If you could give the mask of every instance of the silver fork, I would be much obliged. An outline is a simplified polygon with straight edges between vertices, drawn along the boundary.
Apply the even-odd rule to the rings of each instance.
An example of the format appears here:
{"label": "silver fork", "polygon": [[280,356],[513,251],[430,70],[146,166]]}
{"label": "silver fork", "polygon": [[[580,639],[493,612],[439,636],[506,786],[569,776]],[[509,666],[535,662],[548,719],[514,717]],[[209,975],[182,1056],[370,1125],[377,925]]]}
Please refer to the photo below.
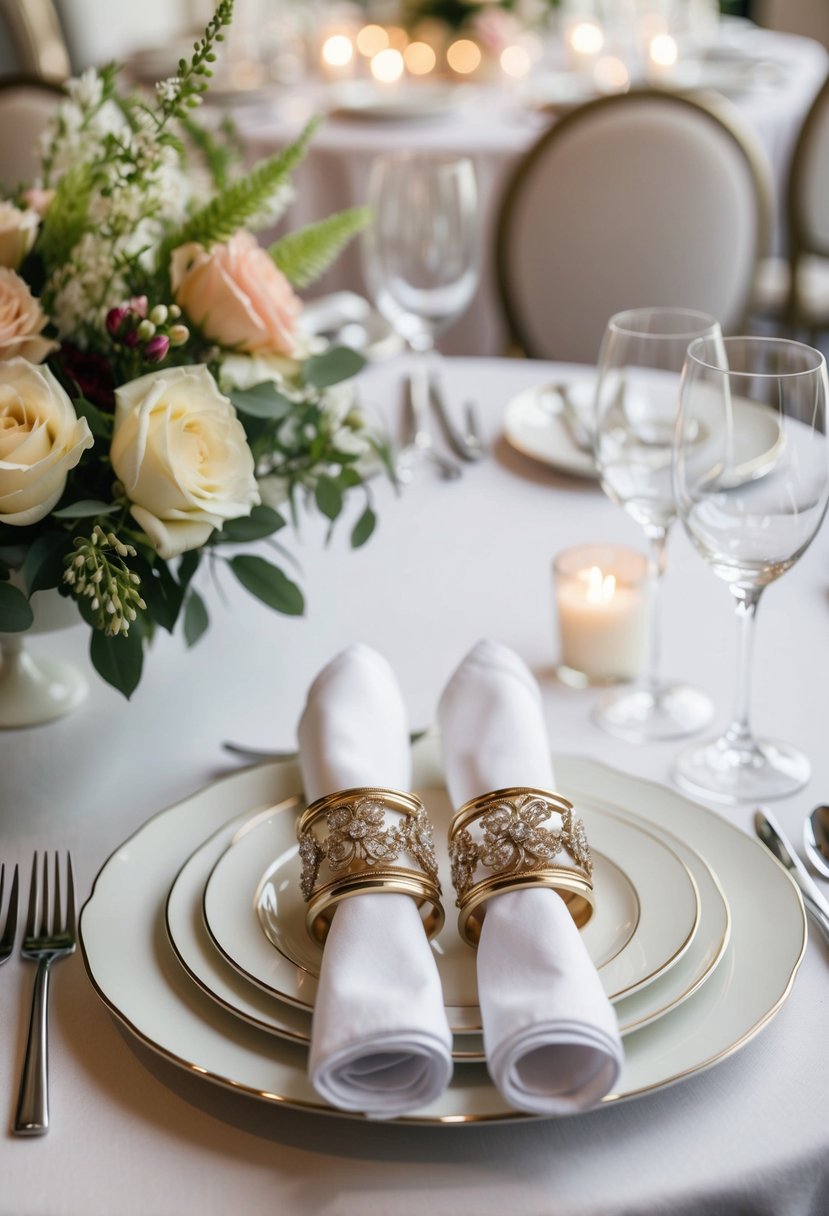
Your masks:
{"label": "silver fork", "polygon": [[54,897],[51,909],[49,899],[49,854],[44,853],[42,891],[38,888],[38,856],[36,852],[33,860],[27,919],[22,947],[22,956],[38,963],[34,986],[30,1022],[17,1108],[13,1128],[15,1134],[29,1136],[46,1134],[49,1126],[48,1091],[48,1004],[50,967],[52,963],[73,953],[76,947],[75,902],[71,857],[67,854],[67,892],[65,905],[61,906],[60,859],[55,854],[54,873]]}
{"label": "silver fork", "polygon": [[[15,865],[13,875],[5,926],[0,937],[0,964],[6,961],[12,953],[17,924],[18,910],[18,886],[19,878],[17,865]],[[0,912],[2,914],[5,878],[5,867],[3,863],[0,867]]]}

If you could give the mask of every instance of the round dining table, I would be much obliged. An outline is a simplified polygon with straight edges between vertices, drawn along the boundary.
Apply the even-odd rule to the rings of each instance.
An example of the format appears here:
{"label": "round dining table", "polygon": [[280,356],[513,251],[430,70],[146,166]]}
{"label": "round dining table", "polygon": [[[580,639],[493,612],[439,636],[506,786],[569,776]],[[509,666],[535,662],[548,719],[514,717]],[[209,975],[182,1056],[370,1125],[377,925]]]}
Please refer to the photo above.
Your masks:
{"label": "round dining table", "polygon": [[[405,150],[471,157],[476,170],[481,208],[481,283],[471,307],[440,339],[440,348],[448,354],[501,355],[507,351],[508,334],[497,291],[493,250],[500,200],[520,160],[573,100],[552,100],[542,71],[536,83],[509,81],[459,84],[449,95],[445,105],[415,105],[416,89],[409,90],[407,107],[363,102],[364,81],[306,82],[270,93],[219,97],[220,104],[233,101],[232,115],[247,156],[253,161],[290,143],[313,113],[330,114],[315,135],[307,157],[295,174],[297,192],[288,212],[289,229],[327,217],[332,211],[366,202],[371,163],[377,155]],[[774,192],[774,245],[779,250],[785,241],[785,191],[790,155],[805,116],[829,69],[829,53],[820,43],[804,37],[762,29],[742,19],[725,21],[697,87],[703,100],[710,89],[726,97],[768,161]],[[365,291],[359,244],[355,241],[319,283],[322,292],[346,288]],[[588,100],[591,94],[582,90],[577,99]],[[562,73],[555,75],[560,93]]]}
{"label": "round dining table", "polygon": [[[54,968],[51,998],[51,1128],[44,1138],[19,1139],[10,1133],[35,968],[16,954],[0,970],[0,1100],[6,1125],[0,1139],[0,1212],[5,1216],[218,1216],[227,1212],[399,1216],[622,1216],[626,1214],[820,1216],[829,1194],[829,948],[811,934],[802,964],[776,1016],[728,1058],[648,1094],[566,1118],[525,1118],[509,1123],[419,1126],[317,1114],[222,1087],[153,1051],[101,1002],[79,952]],[[589,476],[574,476],[565,459],[529,457],[503,432],[509,403],[574,370],[541,362],[447,357],[439,370],[448,408],[459,417],[465,401],[475,401],[486,455],[449,480],[427,464],[397,490],[380,474],[369,483],[380,525],[364,548],[350,549],[353,503],[327,545],[324,522],[310,512],[284,545],[308,601],[303,617],[281,617],[245,594],[222,567],[198,585],[212,616],[209,631],[188,651],[179,633],[155,637],[141,682],[129,702],[99,680],[89,665],[84,625],[31,638],[30,649],[75,661],[89,678],[89,697],[74,713],[45,726],[0,732],[0,860],[28,875],[34,850],[71,850],[80,903],[88,898],[98,872],[151,817],[248,763],[223,747],[228,740],[255,749],[292,749],[308,686],[321,667],[352,641],[365,641],[390,660],[415,730],[432,726],[441,689],[465,654],[483,636],[505,643],[522,656],[538,680],[553,754],[586,757],[667,792],[679,743],[634,744],[602,732],[590,719],[599,690],[566,686],[555,677],[560,654],[551,567],[557,552],[584,542],[644,547],[638,527]],[[796,843],[805,814],[829,792],[829,645],[829,532],[825,527],[799,562],[767,593],[759,615],[752,695],[757,729],[799,744],[813,763],[811,783],[774,807],[777,818]],[[662,604],[664,672],[696,683],[712,697],[718,728],[727,722],[734,692],[737,636],[731,597],[676,526],[671,536]],[[412,360],[404,356],[365,369],[357,383],[361,402],[395,440],[399,435],[401,390]],[[752,806],[716,810],[737,832],[752,832]],[[126,898],[112,925],[128,926],[134,911]],[[756,968],[763,969],[764,938],[752,942]],[[670,799],[665,794],[665,830],[671,830]],[[127,949],[116,966],[130,972]]]}

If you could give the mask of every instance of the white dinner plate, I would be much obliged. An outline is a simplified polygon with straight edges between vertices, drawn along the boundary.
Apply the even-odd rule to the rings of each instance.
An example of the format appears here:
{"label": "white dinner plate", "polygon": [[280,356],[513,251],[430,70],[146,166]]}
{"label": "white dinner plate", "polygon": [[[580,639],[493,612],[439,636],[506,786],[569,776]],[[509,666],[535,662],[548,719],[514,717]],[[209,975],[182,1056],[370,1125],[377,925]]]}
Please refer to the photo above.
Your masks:
{"label": "white dinner plate", "polygon": [[[560,397],[554,385],[542,384],[523,391],[511,400],[506,407],[503,424],[505,437],[516,450],[551,467],[580,477],[598,479],[598,474],[592,453],[584,451],[576,445],[563,417]],[[735,416],[735,445],[729,484],[734,486],[762,477],[772,469],[779,455],[784,439],[779,419],[774,412],[749,400],[734,398],[732,402]],[[567,389],[572,404],[589,430],[592,425],[595,377],[588,374],[583,377],[568,378]],[[709,421],[708,431],[702,428],[701,443],[714,431]],[[694,416],[707,421],[707,411],[700,407]],[[710,413],[716,410],[716,399],[712,393]]]}
{"label": "white dinner plate", "polygon": [[[238,832],[254,822],[245,812],[217,831],[188,859],[173,882],[167,902],[167,931],[175,951],[190,976],[214,999],[243,1018],[282,1037],[306,1044],[310,1041],[311,1012],[284,1002],[250,982],[217,951],[203,921],[202,904],[204,887],[214,865]],[[689,997],[705,981],[722,958],[728,941],[730,922],[727,905],[712,870],[697,853],[671,835],[659,832],[688,867],[699,891],[700,921],[690,946],[674,966],[633,995],[621,998],[614,1004],[622,1035],[646,1025]],[[467,1033],[455,1036],[453,1058],[464,1061],[483,1059],[483,1044],[479,1034]],[[289,798],[280,813],[294,815],[297,805]]]}
{"label": "white dinner plate", "polygon": [[339,291],[305,301],[299,319],[299,330],[310,336],[323,336],[333,345],[347,346],[359,352],[367,359],[374,362],[389,358],[401,352],[404,346],[403,340],[390,323],[363,297],[351,291]]}
{"label": "white dinner plate", "polygon": [[332,89],[328,111],[331,116],[377,122],[404,122],[431,121],[448,117],[457,112],[462,93],[458,86],[406,85],[387,87],[368,81],[354,81],[337,85]]}
{"label": "white dinner plate", "polygon": [[[186,800],[156,815],[120,846],[104,864],[81,914],[80,937],[83,959],[92,983],[107,1006],[143,1043],[194,1074],[268,1102],[342,1116],[318,1098],[307,1077],[307,1051],[244,1022],[199,989],[180,966],[164,931],[164,906],[168,890],[180,866],[202,841],[243,809],[252,814],[294,793],[300,780],[296,763],[284,762],[248,769],[212,784]],[[806,945],[806,925],[801,898],[789,876],[756,840],[716,813],[667,788],[623,774],[588,759],[561,757],[555,761],[559,789],[579,804],[593,799],[658,826],[668,822],[676,835],[714,863],[732,914],[732,934],[726,957],[707,982],[677,1008],[625,1039],[625,1065],[618,1086],[605,1103],[653,1092],[707,1068],[744,1046],[778,1011],[790,991]],[[482,1064],[459,1068],[441,1099],[399,1122],[453,1125],[534,1118],[510,1109],[491,1084]],[[433,742],[415,747],[417,782],[424,786],[439,781],[439,762]]]}
{"label": "white dinner plate", "polygon": [[[689,871],[674,852],[652,833],[592,807],[580,807],[594,854],[595,913],[581,934],[610,999],[635,991],[678,962],[692,941],[699,919],[698,891]],[[239,832],[235,841],[217,861],[204,888],[204,921],[220,953],[244,975],[284,1001],[312,1010],[315,1001],[322,950],[305,932],[305,902],[299,888],[300,869],[294,817],[276,813]],[[448,921],[432,943],[451,1029],[457,1034],[481,1030],[474,952],[461,941],[450,904],[451,893],[444,892]],[[453,808],[444,789],[417,789],[434,823],[439,872],[449,874],[447,830]],[[263,876],[262,859],[272,859]]]}

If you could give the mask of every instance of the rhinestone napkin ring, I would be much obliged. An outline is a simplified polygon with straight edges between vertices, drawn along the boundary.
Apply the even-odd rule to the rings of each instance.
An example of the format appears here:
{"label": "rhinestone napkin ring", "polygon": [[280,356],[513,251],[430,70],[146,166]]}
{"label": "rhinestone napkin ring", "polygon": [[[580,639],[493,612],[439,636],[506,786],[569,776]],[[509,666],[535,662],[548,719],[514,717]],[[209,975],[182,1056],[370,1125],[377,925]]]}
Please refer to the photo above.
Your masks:
{"label": "rhinestone napkin ring", "polygon": [[306,927],[313,939],[323,944],[338,902],[363,893],[400,893],[412,896],[420,909],[425,931],[430,938],[440,932],[444,919],[432,826],[421,800],[410,793],[379,787],[361,787],[342,790],[322,797],[308,806],[299,819],[297,830],[302,867],[300,887],[306,902]]}
{"label": "rhinestone napkin ring", "polygon": [[484,794],[464,804],[454,815],[449,834],[449,856],[459,915],[458,924],[460,935],[473,947],[478,941],[487,899],[511,889],[552,888],[565,900],[576,924],[580,927],[588,922],[593,910],[592,861],[583,822],[574,815],[573,805],[562,796],[546,790],[529,787],[511,787]]}

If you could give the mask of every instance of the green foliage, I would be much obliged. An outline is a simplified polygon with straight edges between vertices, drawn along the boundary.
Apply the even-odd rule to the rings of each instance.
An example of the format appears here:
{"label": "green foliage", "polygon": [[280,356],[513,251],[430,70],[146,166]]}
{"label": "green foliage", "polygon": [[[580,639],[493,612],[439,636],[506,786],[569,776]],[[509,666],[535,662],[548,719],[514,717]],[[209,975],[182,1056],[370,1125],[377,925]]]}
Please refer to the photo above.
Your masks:
{"label": "green foliage", "polygon": [[29,628],[33,620],[32,610],[25,594],[16,587],[7,582],[0,582],[0,632],[6,632],[10,633],[21,632]]}
{"label": "green foliage", "polygon": [[293,285],[299,288],[307,287],[325,272],[353,237],[367,226],[371,217],[371,211],[364,206],[343,211],[285,236],[270,246],[269,252],[275,263]]}
{"label": "green foliage", "polygon": [[318,389],[326,388],[354,376],[366,363],[365,357],[349,347],[333,346],[319,354],[309,357],[303,365],[302,374],[303,382]]}
{"label": "green foliage", "polygon": [[54,198],[43,220],[38,238],[37,250],[42,262],[49,266],[59,266],[65,262],[87,228],[87,214],[94,187],[94,175],[90,166],[82,164],[71,168],[61,176],[56,185]]}
{"label": "green foliage", "polygon": [[310,141],[318,125],[318,119],[312,119],[295,142],[286,149],[255,166],[245,177],[232,181],[204,206],[192,214],[182,227],[168,236],[162,245],[159,257],[159,270],[165,270],[173,250],[184,243],[195,242],[204,246],[226,241],[239,229],[248,225],[263,213],[282,187],[286,185],[292,172],[305,156]]}
{"label": "green foliage", "polygon": [[357,548],[366,543],[375,530],[377,520],[375,512],[370,506],[366,507],[352,530],[351,537],[351,544],[352,548]]}
{"label": "green foliage", "polygon": [[304,611],[304,600],[301,590],[277,567],[260,557],[252,555],[241,555],[231,559],[230,566],[241,585],[253,595],[278,612],[288,615],[302,615]]}
{"label": "green foliage", "polygon": [[92,630],[90,642],[90,657],[95,669],[104,680],[129,699],[140,681],[143,665],[143,649],[140,629],[133,628],[125,635],[111,636],[96,629]]}
{"label": "green foliage", "polygon": [[282,420],[292,411],[293,403],[286,397],[280,393],[272,381],[266,381],[245,390],[233,389],[228,393],[237,411],[249,417],[273,420]]}
{"label": "green foliage", "polygon": [[184,622],[184,635],[187,646],[191,647],[195,644],[208,628],[209,620],[207,609],[202,599],[196,591],[192,588],[185,603]]}

